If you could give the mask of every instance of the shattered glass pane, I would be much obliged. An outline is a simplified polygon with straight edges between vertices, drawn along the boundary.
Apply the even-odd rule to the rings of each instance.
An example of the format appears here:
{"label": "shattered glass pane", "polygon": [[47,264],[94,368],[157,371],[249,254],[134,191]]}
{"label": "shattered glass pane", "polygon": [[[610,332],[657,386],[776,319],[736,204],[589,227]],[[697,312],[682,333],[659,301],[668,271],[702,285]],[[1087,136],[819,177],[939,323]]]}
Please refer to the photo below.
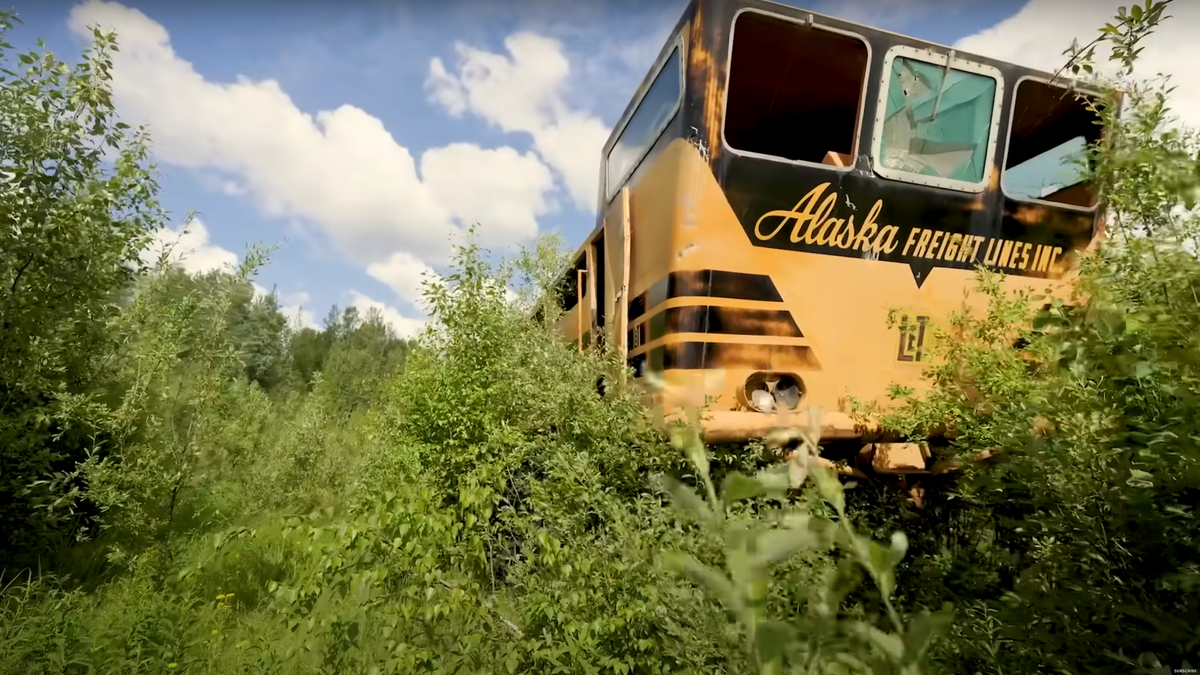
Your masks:
{"label": "shattered glass pane", "polygon": [[984,175],[997,82],[993,78],[910,59],[897,57],[893,60],[888,88],[880,154],[883,167],[916,174],[979,183]]}
{"label": "shattered glass pane", "polygon": [[1087,140],[1081,135],[1006,170],[1003,179],[1003,187],[1010,195],[1021,198],[1040,199],[1051,199],[1058,193],[1089,180],[1083,163],[1087,156]]}

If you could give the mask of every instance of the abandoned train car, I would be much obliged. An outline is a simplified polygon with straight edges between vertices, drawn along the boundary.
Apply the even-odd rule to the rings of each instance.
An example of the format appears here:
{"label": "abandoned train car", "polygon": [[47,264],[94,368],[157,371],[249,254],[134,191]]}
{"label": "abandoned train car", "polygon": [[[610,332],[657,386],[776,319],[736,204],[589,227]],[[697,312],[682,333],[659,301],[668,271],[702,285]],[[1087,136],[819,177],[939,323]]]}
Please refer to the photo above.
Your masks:
{"label": "abandoned train car", "polygon": [[[663,385],[652,396],[669,411],[712,401],[703,424],[709,441],[736,441],[762,435],[776,423],[774,412],[820,406],[825,439],[859,437],[847,408],[847,396],[883,402],[890,382],[921,388],[928,324],[962,307],[977,264],[1006,273],[1005,285],[1065,294],[1079,252],[1095,244],[1101,230],[1097,196],[1086,178],[1087,148],[1101,132],[1087,98],[1055,76],[764,0],[694,0],[681,18],[611,135],[601,158],[597,226],[581,245],[565,275],[561,332],[583,348],[603,340],[625,357],[638,378],[652,371]],[[898,325],[887,325],[891,308],[900,309]]]}

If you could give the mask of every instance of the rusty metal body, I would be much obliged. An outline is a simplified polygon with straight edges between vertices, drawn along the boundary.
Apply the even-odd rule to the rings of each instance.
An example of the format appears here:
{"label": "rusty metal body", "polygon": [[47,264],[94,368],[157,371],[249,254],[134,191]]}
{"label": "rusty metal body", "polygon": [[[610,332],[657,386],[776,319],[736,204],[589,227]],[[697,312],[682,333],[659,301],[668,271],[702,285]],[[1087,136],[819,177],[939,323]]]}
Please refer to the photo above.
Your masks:
{"label": "rusty metal body", "polygon": [[[1005,284],[1062,296],[1070,286],[1077,252],[1094,244],[1101,229],[1096,198],[1083,181],[1041,192],[1012,182],[1036,171],[1058,138],[1094,141],[1094,115],[1051,75],[761,0],[696,0],[690,4],[616,127],[603,153],[597,227],[577,251],[559,330],[583,348],[601,336],[625,357],[638,378],[656,373],[653,400],[671,411],[709,403],[704,426],[710,441],[739,441],[762,435],[776,423],[775,411],[821,409],[824,439],[858,439],[864,433],[849,416],[847,397],[883,403],[889,383],[921,388],[928,324],[962,308],[978,263],[1007,273]],[[899,326],[887,327],[891,309],[899,310]]]}

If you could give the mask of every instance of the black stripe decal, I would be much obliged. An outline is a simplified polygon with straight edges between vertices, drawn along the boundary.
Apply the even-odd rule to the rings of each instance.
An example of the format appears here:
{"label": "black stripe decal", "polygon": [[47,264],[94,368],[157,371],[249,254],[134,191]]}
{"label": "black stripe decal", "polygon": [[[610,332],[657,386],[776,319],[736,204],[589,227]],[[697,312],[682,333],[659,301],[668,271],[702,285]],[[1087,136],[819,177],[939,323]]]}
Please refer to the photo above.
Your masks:
{"label": "black stripe decal", "polygon": [[791,314],[786,310],[749,309],[714,306],[685,306],[669,308],[652,316],[642,323],[630,329],[628,339],[633,349],[666,335],[676,333],[697,333],[739,335],[758,335],[774,337],[800,338],[804,336]]}
{"label": "black stripe decal", "polygon": [[751,345],[738,343],[691,342],[679,342],[660,346],[629,359],[628,363],[634,369],[636,377],[642,377],[647,371],[658,372],[669,370],[688,370],[734,368],[761,370],[799,365],[808,369],[819,368],[810,347],[797,345]]}
{"label": "black stripe decal", "polygon": [[653,285],[650,289],[630,300],[628,311],[629,321],[641,316],[647,311],[672,298],[683,297],[709,297],[768,302],[781,302],[782,298],[770,277],[765,275],[715,270],[674,271]]}

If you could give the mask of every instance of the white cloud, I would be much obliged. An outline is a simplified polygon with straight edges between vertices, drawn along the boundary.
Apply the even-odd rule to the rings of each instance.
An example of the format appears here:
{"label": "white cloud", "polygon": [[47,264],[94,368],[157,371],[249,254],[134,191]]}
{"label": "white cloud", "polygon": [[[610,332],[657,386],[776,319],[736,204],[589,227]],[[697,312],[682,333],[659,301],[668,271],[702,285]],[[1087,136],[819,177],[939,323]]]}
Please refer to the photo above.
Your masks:
{"label": "white cloud", "polygon": [[311,328],[316,329],[320,327],[316,316],[308,307],[312,299],[310,293],[303,291],[298,291],[293,293],[278,294],[279,311],[289,322],[294,328]]}
{"label": "white cloud", "polygon": [[350,292],[352,306],[356,307],[360,313],[364,314],[373,309],[378,311],[386,323],[390,325],[400,338],[411,338],[416,337],[426,323],[423,319],[405,317],[396,309],[380,301],[374,299],[356,290]]}
{"label": "white cloud", "polygon": [[125,121],[150,123],[157,160],[219,176],[209,178],[224,194],[247,194],[270,217],[314,223],[351,259],[365,265],[386,260],[394,251],[408,251],[414,256],[437,264],[449,252],[449,236],[476,221],[483,223],[480,234],[483,244],[506,244],[536,235],[538,217],[552,208],[546,198],[554,186],[548,169],[537,156],[508,148],[486,149],[466,143],[431,149],[417,157],[397,142],[379,119],[350,104],[312,114],[298,108],[276,81],[239,77],[233,82],[211,82],[173,51],[168,31],[141,12],[114,2],[90,0],[73,8],[67,25],[74,34],[89,39],[93,24],[116,30],[121,50],[114,54],[114,99]]}
{"label": "white cloud", "polygon": [[[1102,26],[1113,21],[1117,3],[1098,3],[1087,0],[1031,0],[1016,14],[988,29],[959,40],[954,46],[963,50],[1056,73],[1066,62],[1063,52],[1076,38],[1082,46],[1092,41]],[[1200,24],[1200,2],[1173,2],[1167,9],[1168,19],[1143,42],[1144,49],[1135,65],[1135,76],[1153,76],[1159,73],[1171,74],[1171,83],[1176,87],[1170,98],[1173,112],[1190,126],[1200,126],[1200,82],[1191,72],[1195,63],[1200,63],[1200,41],[1195,40],[1194,27]]]}
{"label": "white cloud", "polygon": [[847,2],[835,0],[823,0],[810,7],[815,11],[835,16],[841,19],[888,30],[911,33],[914,28],[928,30],[928,24],[955,15],[972,12],[974,6],[980,4],[983,0],[860,0],[856,2]]}
{"label": "white cloud", "polygon": [[[415,258],[405,253],[396,253],[386,262],[371,265],[367,270],[370,275],[388,286],[402,299],[416,308],[425,315],[429,314],[429,306],[424,297],[423,281],[445,281],[445,279],[434,270]],[[504,289],[506,302],[514,303],[519,300],[518,294],[509,286]],[[451,287],[450,292],[455,292]]]}
{"label": "white cloud", "polygon": [[145,264],[154,265],[164,251],[171,263],[178,265],[189,273],[200,274],[217,270],[227,270],[236,267],[239,259],[237,254],[211,243],[209,232],[201,220],[193,218],[191,221],[176,228],[162,228],[155,233],[153,240],[142,254],[142,259]]}
{"label": "white cloud", "polygon": [[[538,228],[536,218],[550,209],[545,196],[555,187],[553,177],[549,169],[532,153],[520,153],[509,147],[485,149],[473,144],[456,143],[448,146],[429,150],[422,155],[420,167],[427,188],[437,203],[451,205],[457,219],[464,225],[479,223],[486,229],[498,228],[517,238],[533,238]],[[471,167],[483,167],[473,171]]]}
{"label": "white cloud", "polygon": [[521,299],[520,295],[516,291],[510,287],[505,287],[505,299],[508,303],[513,304],[519,303]]}
{"label": "white cloud", "polygon": [[469,112],[508,133],[516,132],[530,134],[537,154],[561,175],[569,193],[578,207],[586,211],[594,210],[598,183],[600,154],[610,131],[602,120],[566,104],[566,93],[571,67],[561,41],[528,32],[513,34],[504,41],[508,55],[494,53],[460,43],[456,43],[457,61],[450,70],[440,58],[432,58],[427,85],[431,99],[457,117]]}
{"label": "white cloud", "polygon": [[371,264],[367,269],[368,274],[391,288],[399,298],[423,311],[427,311],[423,295],[423,281],[428,280],[435,280],[440,277],[432,268],[410,254],[398,251],[385,261]]}

